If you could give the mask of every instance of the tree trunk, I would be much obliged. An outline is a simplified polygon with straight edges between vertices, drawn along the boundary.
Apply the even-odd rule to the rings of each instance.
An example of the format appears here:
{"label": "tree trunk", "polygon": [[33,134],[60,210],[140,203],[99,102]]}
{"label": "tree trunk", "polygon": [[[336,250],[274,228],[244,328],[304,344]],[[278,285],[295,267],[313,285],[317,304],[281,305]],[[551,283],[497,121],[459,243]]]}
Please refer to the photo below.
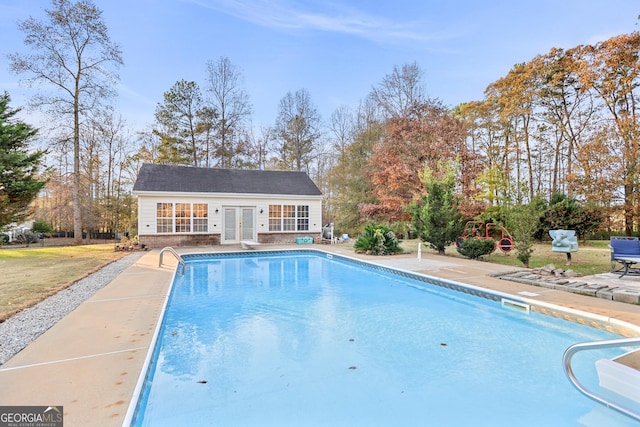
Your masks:
{"label": "tree trunk", "polygon": [[74,233],[74,244],[79,245],[83,243],[82,228],[82,213],[80,195],[81,180],[80,177],[80,160],[79,109],[79,78],[76,81],[76,89],[74,103],[74,134],[73,138],[74,150],[74,171],[73,194],[73,211]]}

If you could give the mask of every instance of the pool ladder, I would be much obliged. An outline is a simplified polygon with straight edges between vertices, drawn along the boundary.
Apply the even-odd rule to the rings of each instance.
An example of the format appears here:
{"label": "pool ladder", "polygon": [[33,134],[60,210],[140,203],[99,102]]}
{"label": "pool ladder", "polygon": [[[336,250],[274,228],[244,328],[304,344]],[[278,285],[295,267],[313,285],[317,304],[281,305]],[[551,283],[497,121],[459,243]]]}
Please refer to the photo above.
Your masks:
{"label": "pool ladder", "polygon": [[598,394],[587,389],[576,377],[571,366],[572,357],[577,353],[584,350],[602,349],[606,348],[623,347],[633,345],[640,345],[640,336],[633,338],[629,338],[590,342],[574,344],[567,349],[563,356],[563,361],[565,373],[573,385],[581,392],[588,397],[610,408],[618,411],[636,420],[640,421],[640,413],[623,405],[618,404],[605,397]]}
{"label": "pool ladder", "polygon": [[170,253],[174,255],[178,261],[182,266],[182,272],[184,275],[184,271],[186,267],[186,265],[184,259],[171,247],[165,247],[160,251],[159,258],[159,262],[158,267],[161,267],[163,264],[163,255],[165,251]]}

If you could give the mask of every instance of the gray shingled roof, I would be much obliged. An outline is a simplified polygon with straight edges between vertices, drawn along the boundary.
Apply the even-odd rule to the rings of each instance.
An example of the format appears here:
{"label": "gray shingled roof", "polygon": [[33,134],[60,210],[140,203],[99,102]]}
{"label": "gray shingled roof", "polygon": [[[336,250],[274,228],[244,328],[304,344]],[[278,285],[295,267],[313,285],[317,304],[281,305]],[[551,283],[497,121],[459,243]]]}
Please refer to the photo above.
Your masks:
{"label": "gray shingled roof", "polygon": [[161,192],[212,193],[231,193],[316,196],[323,194],[305,172],[275,171],[221,169],[152,164],[143,164],[133,188],[133,192],[157,191]]}

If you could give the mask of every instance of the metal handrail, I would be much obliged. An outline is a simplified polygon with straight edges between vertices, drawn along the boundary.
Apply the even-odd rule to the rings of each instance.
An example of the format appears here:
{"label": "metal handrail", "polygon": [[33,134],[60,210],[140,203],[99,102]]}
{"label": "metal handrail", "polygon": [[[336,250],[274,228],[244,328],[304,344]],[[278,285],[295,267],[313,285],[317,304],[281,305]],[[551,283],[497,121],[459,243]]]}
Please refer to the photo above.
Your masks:
{"label": "metal handrail", "polygon": [[169,252],[175,256],[178,261],[182,266],[184,272],[184,270],[186,266],[184,259],[171,247],[165,247],[160,251],[159,258],[159,262],[158,267],[161,267],[163,263],[163,255],[165,251]]}
{"label": "metal handrail", "polygon": [[631,345],[640,345],[640,337],[635,338],[629,338],[592,342],[580,343],[570,346],[565,352],[563,356],[563,361],[565,373],[572,384],[581,392],[588,397],[610,408],[618,411],[628,416],[640,421],[640,413],[637,412],[623,405],[618,404],[603,396],[589,390],[582,384],[578,380],[575,375],[571,366],[571,359],[578,351],[628,346]]}

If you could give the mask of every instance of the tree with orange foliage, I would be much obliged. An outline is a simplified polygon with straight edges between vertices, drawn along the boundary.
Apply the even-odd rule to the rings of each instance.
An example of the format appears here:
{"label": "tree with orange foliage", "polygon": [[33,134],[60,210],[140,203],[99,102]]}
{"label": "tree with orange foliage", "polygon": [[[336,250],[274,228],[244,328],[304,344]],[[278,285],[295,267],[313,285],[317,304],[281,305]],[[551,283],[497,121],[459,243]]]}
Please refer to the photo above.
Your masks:
{"label": "tree with orange foliage", "polygon": [[426,166],[438,173],[438,161],[457,160],[461,166],[457,178],[457,187],[465,194],[470,187],[475,171],[471,164],[472,156],[465,144],[465,130],[461,121],[454,117],[451,113],[440,101],[429,100],[412,109],[411,113],[405,117],[396,117],[389,120],[386,125],[386,132],[383,137],[374,147],[372,156],[369,161],[369,176],[377,203],[362,205],[360,209],[361,213],[369,218],[382,219],[388,223],[411,220],[405,209],[407,205],[420,199],[424,192],[424,187],[421,182],[419,176]]}
{"label": "tree with orange foliage", "polygon": [[640,85],[640,31],[613,37],[594,46],[579,47],[582,54],[580,58],[580,72],[581,82],[600,97],[608,114],[609,144],[617,159],[616,163],[617,169],[610,186],[611,192],[621,188],[626,232],[630,236],[636,218],[640,196],[640,120],[639,114],[640,96],[638,89]]}

